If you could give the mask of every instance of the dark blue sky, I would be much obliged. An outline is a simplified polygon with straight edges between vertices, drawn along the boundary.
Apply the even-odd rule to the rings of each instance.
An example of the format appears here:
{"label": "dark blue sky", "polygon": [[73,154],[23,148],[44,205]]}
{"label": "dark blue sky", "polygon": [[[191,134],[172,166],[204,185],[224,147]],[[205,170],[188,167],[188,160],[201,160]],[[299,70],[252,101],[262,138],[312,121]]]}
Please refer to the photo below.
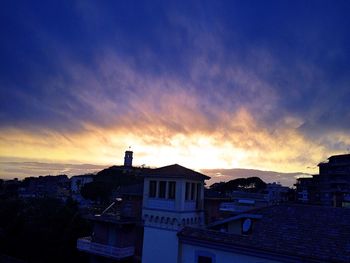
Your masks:
{"label": "dark blue sky", "polygon": [[[110,137],[104,141],[114,147],[123,147],[129,143],[118,133],[127,129],[132,135],[146,134],[148,139],[143,139],[141,144],[157,146],[162,145],[174,145],[174,136],[181,135],[187,138],[197,133],[216,140],[212,145],[220,148],[223,141],[238,149],[250,156],[258,156],[256,163],[266,160],[260,156],[266,155],[276,162],[280,159],[273,154],[285,138],[290,141],[281,155],[281,160],[295,162],[295,168],[319,160],[331,154],[346,151],[350,146],[350,1],[124,1],[2,1],[0,8],[0,120],[2,156],[35,158],[29,148],[42,146],[41,138],[56,133],[72,142],[74,135],[108,131],[112,131],[121,143],[114,146]],[[309,152],[314,146],[315,152],[299,155],[290,146],[306,143]],[[28,148],[28,153],[20,153],[20,147]],[[44,142],[46,148],[39,157],[44,157],[48,147]],[[18,135],[16,140],[12,136],[14,130]],[[73,146],[66,144],[67,150]],[[297,150],[305,149],[298,145]]]}

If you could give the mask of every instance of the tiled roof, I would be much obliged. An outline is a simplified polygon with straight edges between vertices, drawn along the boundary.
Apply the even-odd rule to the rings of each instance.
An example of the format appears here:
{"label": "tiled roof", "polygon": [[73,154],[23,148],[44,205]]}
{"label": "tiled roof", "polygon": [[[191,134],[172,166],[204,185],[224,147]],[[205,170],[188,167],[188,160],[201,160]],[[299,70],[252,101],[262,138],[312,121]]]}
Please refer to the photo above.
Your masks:
{"label": "tiled roof", "polygon": [[191,228],[187,227],[180,231],[178,235],[183,241],[192,240],[192,242],[208,242],[212,244],[218,244],[232,249],[245,248],[257,252],[275,254],[282,256],[296,257],[308,261],[314,260],[317,262],[350,262],[350,209],[314,206],[292,205],[281,205],[267,207],[255,210],[253,213],[262,215],[262,218],[254,222],[253,227],[252,234],[248,236],[225,233],[212,230]]}
{"label": "tiled roof", "polygon": [[151,170],[146,173],[145,172],[145,176],[158,177],[164,177],[183,178],[197,180],[205,180],[210,179],[210,177],[195,171],[179,165],[178,164],[174,164],[172,165],[166,166],[154,169]]}

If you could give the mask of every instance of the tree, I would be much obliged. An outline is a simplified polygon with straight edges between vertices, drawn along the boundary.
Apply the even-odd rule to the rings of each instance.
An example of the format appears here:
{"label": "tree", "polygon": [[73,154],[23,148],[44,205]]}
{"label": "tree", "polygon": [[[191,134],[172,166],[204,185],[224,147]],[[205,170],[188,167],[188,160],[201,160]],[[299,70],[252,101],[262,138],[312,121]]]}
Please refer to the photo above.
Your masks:
{"label": "tree", "polygon": [[106,183],[108,182],[104,182],[98,181],[99,182],[94,181],[84,185],[81,189],[81,195],[86,199],[88,199],[94,201],[108,201],[109,198],[113,190],[113,185]]}
{"label": "tree", "polygon": [[266,183],[263,181],[258,177],[249,177],[247,178],[239,178],[232,180],[229,181],[225,183],[222,182],[214,185],[210,187],[210,189],[215,191],[222,192],[243,191],[257,193],[255,192],[260,192],[266,188]]}

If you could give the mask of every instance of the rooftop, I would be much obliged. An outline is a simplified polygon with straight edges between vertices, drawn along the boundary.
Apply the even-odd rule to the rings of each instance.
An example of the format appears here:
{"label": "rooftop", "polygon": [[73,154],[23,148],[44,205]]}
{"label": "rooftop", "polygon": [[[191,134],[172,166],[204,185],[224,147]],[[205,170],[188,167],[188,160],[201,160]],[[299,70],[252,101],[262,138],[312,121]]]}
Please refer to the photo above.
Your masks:
{"label": "rooftop", "polygon": [[349,165],[350,163],[350,154],[343,154],[339,155],[334,155],[328,158],[328,161],[319,163],[319,166],[332,165],[332,164],[337,165]]}
{"label": "rooftop", "polygon": [[195,171],[182,166],[177,164],[172,164],[174,165],[165,166],[163,167],[150,170],[146,173],[145,174],[146,177],[163,177],[182,178],[196,180],[205,180],[210,179],[210,177]]}
{"label": "rooftop", "polygon": [[300,258],[310,260],[315,260],[319,262],[350,262],[350,209],[299,205],[277,205],[258,209],[249,212],[263,216],[255,222],[254,221],[252,234],[248,236],[220,232],[211,230],[186,227],[178,233],[179,237],[184,241],[189,240],[200,243],[201,242],[210,243],[221,247],[218,249],[225,247],[229,249],[252,250],[270,254]]}

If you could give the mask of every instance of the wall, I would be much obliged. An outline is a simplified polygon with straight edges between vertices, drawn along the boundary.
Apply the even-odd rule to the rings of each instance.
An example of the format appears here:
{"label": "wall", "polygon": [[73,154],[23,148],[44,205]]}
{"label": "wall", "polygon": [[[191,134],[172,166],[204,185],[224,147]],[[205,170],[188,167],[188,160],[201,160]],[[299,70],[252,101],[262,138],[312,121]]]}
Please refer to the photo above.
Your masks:
{"label": "wall", "polygon": [[144,227],[144,237],[143,248],[142,263],[177,263],[178,251],[178,243],[177,232],[175,231],[160,229],[149,227]]}
{"label": "wall", "polygon": [[243,263],[241,262],[248,263],[279,263],[284,261],[278,261],[269,259],[261,258],[254,256],[247,255],[229,252],[208,248],[193,245],[185,244],[181,244],[181,263],[197,263],[197,255],[210,256],[214,257],[212,263]]}

